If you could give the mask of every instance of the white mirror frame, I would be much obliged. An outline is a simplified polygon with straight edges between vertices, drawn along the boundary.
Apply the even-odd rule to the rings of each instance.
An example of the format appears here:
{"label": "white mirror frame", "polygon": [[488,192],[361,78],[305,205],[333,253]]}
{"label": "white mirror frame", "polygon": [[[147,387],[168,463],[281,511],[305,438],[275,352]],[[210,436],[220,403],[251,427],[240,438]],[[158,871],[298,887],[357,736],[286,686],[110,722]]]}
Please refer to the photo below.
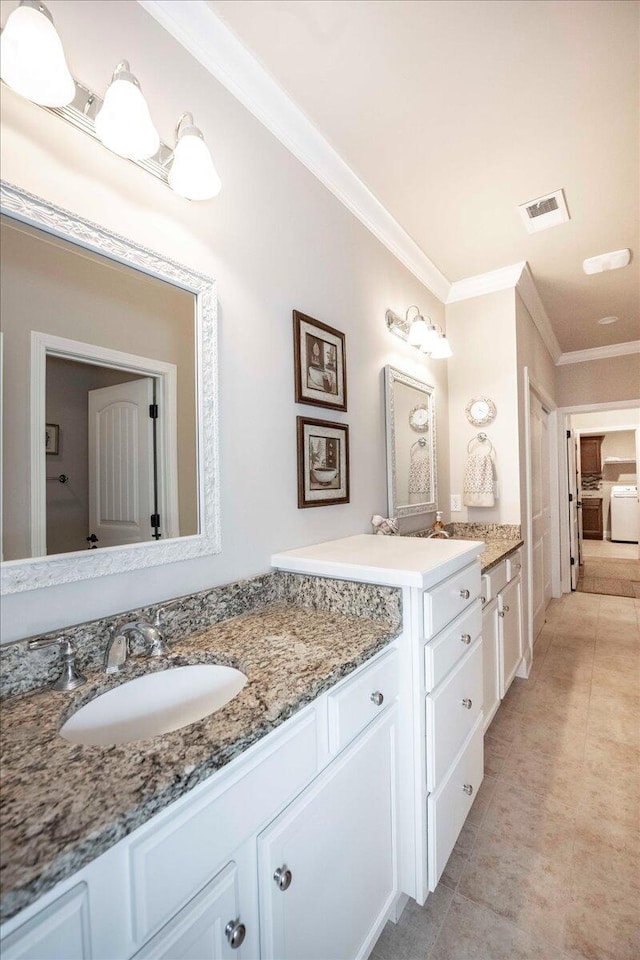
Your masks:
{"label": "white mirror frame", "polygon": [[[401,518],[437,511],[437,460],[436,437],[435,388],[424,382],[387,364],[384,369],[385,377],[386,456],[387,460],[388,508],[390,517]],[[394,384],[400,383],[420,391],[427,397],[430,407],[430,427],[427,441],[430,445],[432,454],[433,500],[417,504],[398,506],[396,475],[396,454]]]}
{"label": "white mirror frame", "polygon": [[165,540],[8,561],[0,563],[0,591],[3,595],[160,565],[219,553],[221,549],[220,498],[218,439],[217,355],[217,308],[215,281],[134,243],[95,224],[0,180],[0,213],[33,226],[188,291],[195,295],[196,347],[198,486],[199,534]]}

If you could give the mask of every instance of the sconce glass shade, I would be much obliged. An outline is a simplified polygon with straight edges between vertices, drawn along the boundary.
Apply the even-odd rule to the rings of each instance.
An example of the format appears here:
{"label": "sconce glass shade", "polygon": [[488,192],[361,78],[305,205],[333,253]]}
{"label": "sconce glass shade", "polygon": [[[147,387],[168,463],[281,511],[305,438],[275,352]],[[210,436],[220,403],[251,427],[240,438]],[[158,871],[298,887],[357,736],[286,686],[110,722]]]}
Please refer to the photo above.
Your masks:
{"label": "sconce glass shade", "polygon": [[116,68],[112,81],[105,95],[103,104],[95,119],[95,132],[104,145],[117,154],[128,159],[141,161],[153,157],[159,149],[160,139],[152,121],[148,106],[137,80],[130,71],[128,61],[122,61]]}
{"label": "sconce glass shade", "polygon": [[437,345],[440,336],[436,328],[432,324],[427,327],[420,348],[422,352],[432,354]]}
{"label": "sconce glass shade", "polygon": [[449,342],[445,335],[440,335],[431,352],[432,359],[447,359],[453,355]]}
{"label": "sconce glass shade", "polygon": [[428,333],[429,327],[423,317],[419,313],[411,325],[408,336],[408,343],[413,346],[421,347]]}
{"label": "sconce glass shade", "polygon": [[212,157],[201,132],[193,123],[191,114],[184,114],[178,123],[177,134],[177,141],[170,170],[168,176],[169,184],[176,193],[190,200],[204,200],[213,198],[221,191],[222,183],[213,163]]}
{"label": "sconce glass shade", "polygon": [[75,83],[67,65],[62,45],[50,14],[46,7],[40,3],[24,2],[9,15],[0,39],[0,74],[4,82],[20,95],[39,105],[50,107],[63,107],[72,102],[75,96]]}

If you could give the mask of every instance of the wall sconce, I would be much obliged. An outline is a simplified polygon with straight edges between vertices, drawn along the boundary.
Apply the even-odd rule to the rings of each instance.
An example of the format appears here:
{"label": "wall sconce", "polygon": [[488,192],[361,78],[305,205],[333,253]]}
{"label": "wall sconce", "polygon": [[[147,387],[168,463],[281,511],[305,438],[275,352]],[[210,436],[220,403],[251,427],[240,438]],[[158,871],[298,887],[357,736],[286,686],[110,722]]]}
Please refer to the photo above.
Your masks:
{"label": "wall sconce", "polygon": [[[430,356],[434,359],[446,359],[452,356],[452,351],[449,343],[439,324],[434,324],[430,318],[424,318],[417,306],[413,305],[407,309],[404,319],[389,309],[385,316],[387,327],[390,332],[407,342],[423,353]],[[411,310],[416,310],[416,315],[410,319]]]}
{"label": "wall sconce", "polygon": [[201,131],[194,126],[191,114],[183,114],[178,122],[175,147],[171,148],[160,140],[138,80],[131,72],[128,61],[123,60],[116,67],[110,84],[103,99],[73,78],[67,66],[61,41],[47,7],[38,0],[21,0],[20,4],[8,17],[0,38],[0,78],[14,91],[60,117],[100,142],[113,152],[140,166],[182,196],[192,200],[210,200],[220,192],[221,182]]}

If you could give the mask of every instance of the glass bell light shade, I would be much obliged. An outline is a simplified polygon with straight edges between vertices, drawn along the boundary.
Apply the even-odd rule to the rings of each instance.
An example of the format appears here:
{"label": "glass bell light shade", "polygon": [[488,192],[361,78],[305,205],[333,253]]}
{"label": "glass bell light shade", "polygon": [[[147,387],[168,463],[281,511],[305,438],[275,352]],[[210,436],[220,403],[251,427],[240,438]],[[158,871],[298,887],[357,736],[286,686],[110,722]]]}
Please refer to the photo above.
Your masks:
{"label": "glass bell light shade", "polygon": [[423,343],[429,329],[428,325],[422,316],[418,314],[411,324],[408,336],[408,341],[410,345],[420,347]]}
{"label": "glass bell light shade", "polygon": [[95,128],[96,134],[103,144],[118,155],[133,160],[143,160],[151,158],[158,152],[160,141],[159,135],[153,124],[147,103],[136,78],[130,71],[128,61],[122,61],[115,69],[112,81],[105,95],[103,104],[95,119]]}
{"label": "glass bell light shade", "polygon": [[0,38],[0,76],[9,87],[24,97],[40,105],[48,107],[63,107],[72,102],[75,96],[75,83],[67,65],[62,45],[51,16],[44,4],[30,0],[23,0],[20,6],[10,13]]}
{"label": "glass bell light shade", "polygon": [[432,354],[440,338],[440,336],[437,330],[431,323],[427,328],[420,347],[422,352]]}
{"label": "glass bell light shade", "polygon": [[440,335],[431,352],[432,359],[445,359],[450,358],[453,354],[449,342],[445,335]]}
{"label": "glass bell light shade", "polygon": [[206,200],[214,197],[221,191],[222,183],[213,163],[212,157],[201,132],[194,124],[192,114],[183,114],[178,123],[177,132],[177,141],[168,178],[170,187],[178,194],[190,200]]}

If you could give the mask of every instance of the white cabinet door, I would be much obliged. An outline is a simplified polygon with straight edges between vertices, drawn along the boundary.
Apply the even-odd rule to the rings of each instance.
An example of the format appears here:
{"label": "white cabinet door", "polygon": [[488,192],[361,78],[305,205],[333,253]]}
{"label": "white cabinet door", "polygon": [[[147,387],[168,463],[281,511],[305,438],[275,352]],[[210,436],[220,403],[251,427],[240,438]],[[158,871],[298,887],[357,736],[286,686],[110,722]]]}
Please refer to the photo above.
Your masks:
{"label": "white cabinet door", "polygon": [[19,927],[12,933],[3,938],[0,944],[0,954],[3,960],[88,960],[92,955],[90,942],[88,908],[88,891],[86,883],[80,883]]}
{"label": "white cabinet door", "polygon": [[397,892],[395,800],[395,707],[356,740],[258,838],[261,933],[261,957],[265,960],[349,960],[366,955],[379,931]]}
{"label": "white cabinet door", "polygon": [[238,910],[237,873],[235,863],[230,863],[195,897],[150,940],[137,952],[132,960],[229,960],[242,957],[242,944],[245,934],[244,926]]}
{"label": "white cabinet door", "polygon": [[500,624],[499,628],[500,654],[499,660],[500,670],[500,698],[504,697],[516,673],[522,657],[522,626],[521,603],[521,578],[519,574],[515,579],[510,582],[499,595],[498,599]]}
{"label": "white cabinet door", "polygon": [[483,673],[483,696],[484,730],[486,731],[500,703],[499,639],[499,629],[498,604],[497,600],[493,600],[484,607],[482,617]]}

